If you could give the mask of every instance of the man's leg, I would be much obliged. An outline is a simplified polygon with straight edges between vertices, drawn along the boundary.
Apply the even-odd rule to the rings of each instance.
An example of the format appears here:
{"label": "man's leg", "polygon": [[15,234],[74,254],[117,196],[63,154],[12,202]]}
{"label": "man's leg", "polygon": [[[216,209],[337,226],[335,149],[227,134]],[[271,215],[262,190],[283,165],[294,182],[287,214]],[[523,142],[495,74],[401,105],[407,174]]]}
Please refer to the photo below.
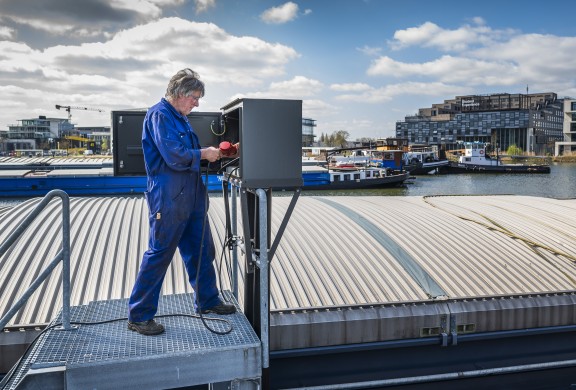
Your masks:
{"label": "man's leg", "polygon": [[165,213],[161,219],[151,218],[150,224],[149,248],[145,253],[129,301],[129,322],[143,322],[152,320],[157,311],[158,302],[163,281],[168,267],[174,255],[178,241],[182,235],[184,228],[184,223],[171,221],[169,213]]}
{"label": "man's leg", "polygon": [[[183,234],[182,239],[178,246],[189,276],[189,282],[194,289],[196,294],[196,303],[203,313],[230,314],[234,313],[236,309],[234,305],[226,304],[220,300],[216,280],[216,274],[214,269],[215,249],[210,226],[207,216],[204,224],[204,214],[195,213],[190,219]],[[201,261],[198,261],[201,249]]]}

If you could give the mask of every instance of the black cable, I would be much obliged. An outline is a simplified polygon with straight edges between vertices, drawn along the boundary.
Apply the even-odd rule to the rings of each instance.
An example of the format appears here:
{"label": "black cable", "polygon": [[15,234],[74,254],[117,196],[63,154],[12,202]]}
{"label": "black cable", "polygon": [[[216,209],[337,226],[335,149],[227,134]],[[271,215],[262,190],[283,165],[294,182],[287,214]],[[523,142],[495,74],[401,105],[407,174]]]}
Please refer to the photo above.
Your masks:
{"label": "black cable", "polygon": [[[217,172],[218,174],[222,172],[225,168],[239,160],[239,157],[235,157],[237,158],[232,159],[225,164],[221,166]],[[237,166],[235,170],[239,169],[238,168]]]}
{"label": "black cable", "polygon": [[[206,328],[211,332],[216,334],[223,335],[228,333],[233,329],[232,325],[229,320],[222,319],[220,320],[227,322],[230,326],[231,330],[225,333],[211,328],[205,321],[203,316],[202,309],[200,302],[200,296],[199,279],[200,271],[202,260],[202,253],[204,242],[205,231],[207,222],[208,214],[208,204],[209,200],[208,191],[208,173],[210,165],[209,161],[205,170],[205,210],[203,219],[201,240],[200,244],[197,271],[195,284],[196,286],[196,303],[198,308],[199,316],[202,322]],[[221,280],[221,276],[219,272],[219,281],[221,287],[222,285]]]}

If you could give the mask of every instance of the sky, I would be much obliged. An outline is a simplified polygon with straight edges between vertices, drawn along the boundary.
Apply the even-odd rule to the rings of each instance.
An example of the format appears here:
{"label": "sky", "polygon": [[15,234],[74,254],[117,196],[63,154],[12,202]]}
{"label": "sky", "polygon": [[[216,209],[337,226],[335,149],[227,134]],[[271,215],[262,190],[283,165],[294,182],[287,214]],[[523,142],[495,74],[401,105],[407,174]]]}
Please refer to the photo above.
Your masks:
{"label": "sky", "polygon": [[222,107],[237,98],[297,99],[303,101],[303,117],[316,120],[316,136],[347,130],[350,139],[394,137],[396,123],[424,108],[459,95],[500,93],[555,92],[559,97],[576,96],[576,27],[567,3],[548,3],[540,1],[355,0],[0,0],[0,131],[20,121],[44,115],[51,118],[67,118],[67,111],[55,109],[55,105],[71,106],[72,122],[77,126],[111,126],[111,111],[148,108],[163,98],[169,78],[179,70],[188,67],[198,72],[206,85],[206,93],[197,111],[220,112]]}

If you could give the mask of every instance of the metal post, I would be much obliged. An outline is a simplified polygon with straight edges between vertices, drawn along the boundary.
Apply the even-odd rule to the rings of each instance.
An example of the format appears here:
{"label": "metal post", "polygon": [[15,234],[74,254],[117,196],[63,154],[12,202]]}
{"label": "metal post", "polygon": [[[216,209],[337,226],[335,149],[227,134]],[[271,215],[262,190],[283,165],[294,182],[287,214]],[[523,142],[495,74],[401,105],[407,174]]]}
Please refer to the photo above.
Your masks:
{"label": "metal post", "polygon": [[259,213],[260,221],[259,225],[260,245],[259,270],[260,268],[260,324],[262,348],[262,355],[263,369],[269,368],[269,273],[268,250],[267,194],[263,189],[257,189],[256,192],[259,198]]}
{"label": "metal post", "polygon": [[62,279],[63,291],[63,304],[62,321],[64,330],[69,330],[72,328],[70,324],[70,294],[71,296],[70,287],[70,214],[69,197],[63,190],[61,195],[62,203],[62,217],[63,221],[62,230],[62,241],[63,263]]}
{"label": "metal post", "polygon": [[238,235],[237,230],[238,230],[237,223],[237,194],[238,188],[235,186],[231,186],[232,195],[231,218],[231,226],[232,232],[234,239],[232,254],[232,274],[233,294],[238,302],[239,297],[238,284],[238,275],[239,271],[238,266],[238,244],[237,239]]}

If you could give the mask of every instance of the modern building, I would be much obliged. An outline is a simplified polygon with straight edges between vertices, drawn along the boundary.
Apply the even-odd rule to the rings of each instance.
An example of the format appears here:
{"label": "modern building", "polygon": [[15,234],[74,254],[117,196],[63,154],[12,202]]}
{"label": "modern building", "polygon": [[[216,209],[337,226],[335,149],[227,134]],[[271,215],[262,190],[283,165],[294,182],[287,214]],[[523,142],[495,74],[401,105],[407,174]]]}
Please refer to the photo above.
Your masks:
{"label": "modern building", "polygon": [[503,93],[487,95],[475,95],[459,96],[440,104],[433,104],[431,108],[421,108],[417,115],[407,116],[396,124],[396,138],[407,138],[410,144],[439,145],[447,150],[459,148],[458,142],[475,141],[487,142],[504,151],[513,144],[529,154],[538,155],[554,154],[555,143],[564,140],[564,101],[558,98],[556,93],[549,92],[532,94],[513,94]]}
{"label": "modern building", "polygon": [[48,118],[45,116],[39,116],[38,118],[18,120],[18,125],[9,125],[6,142],[6,147],[7,151],[24,150],[52,149],[57,147],[57,140],[72,133],[74,126],[67,119],[57,118]]}
{"label": "modern building", "polygon": [[48,118],[45,116],[39,116],[39,118],[18,120],[18,125],[8,125],[8,138],[13,139],[37,139],[60,138],[71,133],[74,127],[67,119],[57,118]]}
{"label": "modern building", "polygon": [[45,116],[39,116],[38,118],[18,120],[18,125],[9,125],[6,134],[6,139],[3,140],[0,150],[4,152],[23,150],[36,150],[59,149],[62,147],[85,147],[98,152],[102,149],[108,150],[110,147],[110,142],[111,134],[110,127],[76,127],[68,119],[56,118],[48,118]]}
{"label": "modern building", "polygon": [[314,134],[314,129],[316,126],[315,120],[308,118],[302,118],[302,146],[305,147],[312,146],[314,142],[314,138],[316,137]]}
{"label": "modern building", "polygon": [[110,151],[111,145],[111,128],[107,126],[99,127],[91,126],[93,127],[76,127],[74,131],[75,135],[89,140],[86,146],[91,150],[98,154]]}
{"label": "modern building", "polygon": [[576,99],[568,98],[564,98],[564,120],[563,124],[564,140],[556,143],[555,156],[573,154],[576,150]]}
{"label": "modern building", "polygon": [[0,130],[0,156],[5,155],[8,150],[7,146],[8,130]]}

